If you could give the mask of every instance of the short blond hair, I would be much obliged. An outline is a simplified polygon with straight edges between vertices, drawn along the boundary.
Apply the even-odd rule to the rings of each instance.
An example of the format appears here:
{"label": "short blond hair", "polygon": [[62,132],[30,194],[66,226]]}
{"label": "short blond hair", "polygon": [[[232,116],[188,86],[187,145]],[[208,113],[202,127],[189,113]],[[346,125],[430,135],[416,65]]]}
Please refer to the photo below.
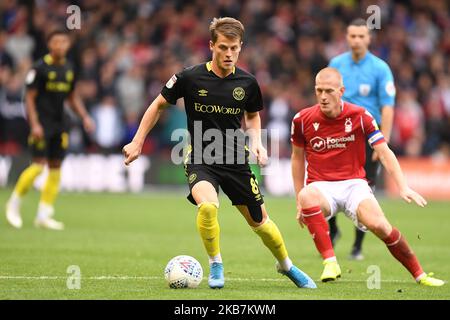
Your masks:
{"label": "short blond hair", "polygon": [[342,88],[344,86],[343,79],[341,74],[338,69],[331,67],[326,67],[322,69],[317,73],[315,80],[317,82],[319,78],[331,78],[336,80]]}
{"label": "short blond hair", "polygon": [[244,27],[242,23],[238,20],[230,17],[223,17],[219,18],[214,18],[210,24],[209,30],[211,34],[211,39],[214,44],[217,40],[219,33],[223,35],[228,38],[237,38],[241,41],[243,40],[244,32]]}

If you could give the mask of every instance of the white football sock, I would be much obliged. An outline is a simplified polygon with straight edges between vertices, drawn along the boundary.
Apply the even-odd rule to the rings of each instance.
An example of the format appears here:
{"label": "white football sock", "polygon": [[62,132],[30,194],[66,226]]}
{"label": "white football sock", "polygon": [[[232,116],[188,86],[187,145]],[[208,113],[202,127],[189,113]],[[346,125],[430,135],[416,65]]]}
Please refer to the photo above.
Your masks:
{"label": "white football sock", "polygon": [[415,280],[417,281],[415,282],[418,282],[424,277],[428,275],[426,273],[422,273],[422,274],[418,276]]}
{"label": "white football sock", "polygon": [[15,192],[13,192],[10,197],[8,203],[9,201],[9,205],[16,207],[14,208],[18,208],[20,207],[22,198]]}
{"label": "white football sock", "polygon": [[293,265],[293,264],[289,257],[286,257],[284,260],[280,261],[279,262],[281,268],[285,271],[289,271]]}
{"label": "white football sock", "polygon": [[335,256],[328,258],[323,261],[325,262],[337,262],[336,256]]}
{"label": "white football sock", "polygon": [[221,254],[218,254],[218,255],[211,257],[209,257],[209,264],[211,264],[215,262],[220,263],[222,263],[222,259]]}
{"label": "white football sock", "polygon": [[53,216],[54,211],[53,206],[40,202],[38,206],[38,210],[37,217],[38,220],[44,220],[49,218]]}

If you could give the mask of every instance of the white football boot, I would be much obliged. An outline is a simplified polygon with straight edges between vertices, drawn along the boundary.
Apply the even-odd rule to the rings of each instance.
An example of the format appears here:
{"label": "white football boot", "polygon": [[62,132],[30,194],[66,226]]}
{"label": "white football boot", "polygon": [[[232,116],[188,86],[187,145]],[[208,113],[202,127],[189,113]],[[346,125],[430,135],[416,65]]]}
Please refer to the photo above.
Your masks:
{"label": "white football boot", "polygon": [[54,210],[53,206],[49,205],[46,204],[41,202],[38,207],[38,213],[34,223],[36,228],[42,228],[52,230],[58,230],[56,231],[64,230],[64,224],[61,222],[57,221],[52,218],[54,214]]}
{"label": "white football boot", "polygon": [[13,227],[17,229],[19,229],[22,227],[23,223],[20,212],[21,199],[14,193],[13,193],[8,201],[6,205],[6,218],[9,224]]}

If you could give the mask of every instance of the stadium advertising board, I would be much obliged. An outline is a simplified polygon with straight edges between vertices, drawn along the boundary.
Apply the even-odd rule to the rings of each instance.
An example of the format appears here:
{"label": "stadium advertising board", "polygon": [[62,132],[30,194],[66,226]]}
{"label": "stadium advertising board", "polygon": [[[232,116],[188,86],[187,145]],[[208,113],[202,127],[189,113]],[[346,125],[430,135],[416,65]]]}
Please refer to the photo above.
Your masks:
{"label": "stadium advertising board", "polygon": [[[400,158],[399,161],[410,187],[418,192],[428,199],[442,200],[446,199],[446,200],[450,199],[450,162],[446,159],[421,158],[417,159],[411,158]],[[393,180],[386,173],[385,177],[386,181],[386,191],[389,196],[398,197],[398,192]]]}

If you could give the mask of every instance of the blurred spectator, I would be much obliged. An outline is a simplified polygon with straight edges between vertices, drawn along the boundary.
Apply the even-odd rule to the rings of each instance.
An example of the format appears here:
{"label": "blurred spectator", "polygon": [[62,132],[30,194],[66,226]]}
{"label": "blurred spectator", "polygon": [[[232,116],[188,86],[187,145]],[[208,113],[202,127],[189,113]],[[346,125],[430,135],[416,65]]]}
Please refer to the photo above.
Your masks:
{"label": "blurred spectator", "polygon": [[144,107],[145,103],[145,84],[142,70],[140,66],[135,64],[130,68],[118,78],[116,89],[120,103],[120,105],[124,108],[127,119],[133,119],[134,122],[136,118],[138,118],[139,114]]}
{"label": "blurred spectator", "polygon": [[279,156],[284,157],[288,157],[290,154],[290,149],[286,148],[286,141],[289,141],[290,137],[290,123],[292,120],[292,115],[290,112],[288,94],[283,88],[274,88],[275,92],[276,98],[272,100],[268,107],[267,124],[266,128],[269,130],[269,135],[272,140],[272,143],[279,146]]}
{"label": "blurred spectator", "polygon": [[20,24],[14,33],[8,36],[5,47],[6,50],[13,59],[15,64],[18,65],[23,61],[32,61],[32,53],[35,45],[35,41],[27,32],[27,26],[24,22]]}
{"label": "blurred spectator", "polygon": [[[290,146],[289,140],[283,138],[290,125],[290,119],[298,110],[314,103],[314,98],[311,94],[315,73],[327,63],[331,57],[347,50],[345,39],[345,25],[356,17],[368,18],[367,7],[373,4],[380,6],[382,17],[380,30],[374,30],[371,50],[387,61],[392,68],[398,91],[398,140],[394,147],[394,151],[415,155],[446,154],[449,138],[450,14],[450,3],[444,0],[426,1],[363,0],[289,1],[263,0],[219,0],[215,1],[141,0],[108,1],[104,0],[77,0],[82,12],[81,29],[71,31],[75,45],[70,55],[78,69],[78,89],[88,108],[105,111],[110,115],[116,110],[123,116],[125,141],[133,136],[142,113],[172,75],[183,67],[208,60],[210,56],[207,26],[214,16],[234,16],[244,23],[246,32],[239,66],[254,74],[260,83],[266,110],[262,113],[263,127],[276,128],[280,133],[280,149],[283,155],[289,154]],[[1,92],[12,92],[5,85],[5,70],[14,81],[23,80],[33,60],[46,52],[45,37],[52,28],[65,25],[67,6],[73,2],[42,0],[36,1],[4,0],[0,2],[0,80]],[[149,147],[143,151],[171,148],[172,143],[166,140],[171,130],[185,124],[174,108],[156,128],[155,134],[147,138]],[[11,121],[0,114],[0,148],[6,138],[4,132]],[[412,135],[406,119],[418,122],[420,129]],[[104,97],[114,101],[115,108],[103,108]],[[75,128],[71,137],[81,139],[82,133]],[[77,151],[80,152],[91,146],[80,143]],[[4,97],[0,106],[4,111]]]}
{"label": "blurred spectator", "polygon": [[4,123],[1,123],[0,132],[1,132],[0,136],[5,143],[4,148],[4,153],[15,154],[20,153],[20,148],[26,147],[27,143],[28,126],[25,120],[25,114],[24,105],[22,102],[23,79],[18,74],[14,74],[9,70],[5,70],[2,75],[3,79],[3,84],[0,88],[0,118],[2,118]]}
{"label": "blurred spectator", "polygon": [[431,21],[431,17],[425,12],[418,11],[413,21],[409,35],[409,45],[410,49],[414,52],[416,56],[422,58],[429,55],[433,52],[437,42],[439,36],[439,32],[435,24]]}
{"label": "blurred spectator", "polygon": [[3,114],[4,113],[2,110],[4,106],[5,100],[5,86],[8,82],[13,68],[13,61],[10,55],[6,52],[5,47],[5,43],[7,39],[7,35],[6,32],[0,30],[0,153],[3,153],[3,144],[7,138],[7,134],[6,127],[9,121]]}
{"label": "blurred spectator", "polygon": [[97,143],[103,153],[120,152],[124,136],[124,127],[123,118],[119,108],[113,96],[110,95],[104,96],[99,104],[93,107],[91,114],[96,124],[96,130],[94,136]]}
{"label": "blurred spectator", "polygon": [[424,115],[420,105],[416,99],[416,95],[415,91],[411,89],[407,89],[399,92],[397,106],[395,112],[393,131],[392,144],[397,150],[400,153],[407,156],[420,156],[422,149],[422,144],[425,140],[424,131]]}
{"label": "blurred spectator", "polygon": [[13,60],[11,56],[7,51],[5,47],[6,42],[8,38],[6,32],[1,30],[0,31],[0,67],[2,71],[4,67],[11,69],[13,68]]}

